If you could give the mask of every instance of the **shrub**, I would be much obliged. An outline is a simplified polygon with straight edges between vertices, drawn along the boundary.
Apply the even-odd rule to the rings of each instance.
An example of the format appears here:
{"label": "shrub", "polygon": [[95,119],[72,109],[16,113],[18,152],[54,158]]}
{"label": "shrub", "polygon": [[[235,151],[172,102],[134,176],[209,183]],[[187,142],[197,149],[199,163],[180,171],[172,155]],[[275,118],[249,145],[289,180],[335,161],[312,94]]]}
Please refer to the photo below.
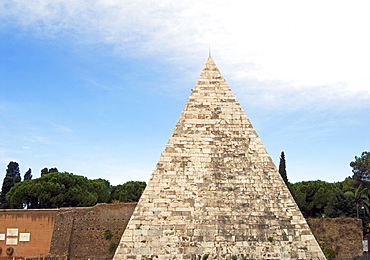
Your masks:
{"label": "shrub", "polygon": [[114,249],[116,249],[118,244],[113,242],[111,242],[109,246],[109,252],[112,252],[116,250]]}
{"label": "shrub", "polygon": [[327,259],[334,259],[336,255],[335,251],[329,247],[325,245],[324,244],[321,248],[324,254]]}
{"label": "shrub", "polygon": [[113,236],[112,232],[108,229],[106,229],[103,234],[103,235],[106,240],[110,240]]}

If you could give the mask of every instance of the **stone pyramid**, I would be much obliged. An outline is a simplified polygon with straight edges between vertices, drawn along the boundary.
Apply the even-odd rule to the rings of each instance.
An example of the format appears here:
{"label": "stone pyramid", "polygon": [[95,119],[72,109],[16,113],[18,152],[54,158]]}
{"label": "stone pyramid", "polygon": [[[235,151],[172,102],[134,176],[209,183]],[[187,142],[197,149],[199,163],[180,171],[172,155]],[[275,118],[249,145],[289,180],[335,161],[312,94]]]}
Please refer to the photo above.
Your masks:
{"label": "stone pyramid", "polygon": [[142,195],[125,231],[115,254],[114,259],[281,259],[325,259],[321,250],[260,139],[211,57],[209,57],[168,142]]}

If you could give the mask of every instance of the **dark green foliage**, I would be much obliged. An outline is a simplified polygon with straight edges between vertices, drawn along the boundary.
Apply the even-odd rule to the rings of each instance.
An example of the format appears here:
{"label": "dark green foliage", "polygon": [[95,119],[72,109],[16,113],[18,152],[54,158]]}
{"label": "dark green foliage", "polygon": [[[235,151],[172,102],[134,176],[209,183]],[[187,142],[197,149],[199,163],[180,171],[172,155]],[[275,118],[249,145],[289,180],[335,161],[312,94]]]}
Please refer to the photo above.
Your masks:
{"label": "dark green foliage", "polygon": [[22,204],[18,203],[11,203],[7,201],[6,196],[13,186],[21,181],[19,166],[17,162],[10,162],[7,167],[6,173],[5,177],[3,181],[2,188],[0,196],[0,208],[4,209],[11,208],[22,208]]}
{"label": "dark green foliage", "polygon": [[353,201],[356,206],[356,217],[359,218],[360,214],[360,209],[363,209],[368,215],[369,211],[369,206],[370,201],[369,200],[368,189],[361,184],[361,185],[357,187],[354,191],[348,191],[344,194],[351,197]]}
{"label": "dark green foliage", "polygon": [[111,202],[111,197],[110,199],[111,193],[111,186],[108,180],[102,179],[99,178],[99,179],[90,180],[90,181],[92,185],[92,191],[96,193],[98,197],[97,199],[97,203],[106,203]]}
{"label": "dark green foliage", "polygon": [[232,255],[231,260],[237,260],[238,259],[236,255]]}
{"label": "dark green foliage", "polygon": [[116,249],[118,245],[117,243],[111,242],[108,249],[109,249],[109,252],[114,252]]}
{"label": "dark green foliage", "polygon": [[22,179],[27,180],[31,180],[32,178],[31,170],[30,167],[24,175],[24,178]]}
{"label": "dark green foliage", "polygon": [[45,174],[37,179],[24,181],[15,185],[13,189],[7,194],[7,200],[14,204],[24,203],[29,208],[52,208],[72,206],[90,206],[95,205],[98,199],[98,195],[94,190],[93,183],[85,177],[71,174],[66,172],[61,173],[59,172]]}
{"label": "dark green foliage", "polygon": [[327,259],[335,259],[336,254],[334,250],[325,245],[324,245],[322,246],[321,247],[321,248],[324,254]]}
{"label": "dark green foliage", "polygon": [[43,174],[48,174],[49,170],[48,172],[48,168],[43,168],[41,171],[41,176],[45,175]]}
{"label": "dark green foliage", "polygon": [[16,162],[12,162],[12,161],[8,164],[6,172],[6,176],[13,177],[20,176],[19,164]]}
{"label": "dark green foliage", "polygon": [[292,193],[301,211],[305,217],[322,217],[324,213],[324,208],[325,208],[332,193],[340,189],[341,185],[340,183],[330,183],[318,180],[316,181],[307,181],[290,184],[293,191]]}
{"label": "dark green foliage", "polygon": [[136,181],[128,181],[126,183],[112,187],[112,192],[111,197],[112,201],[114,200],[122,202],[137,202],[139,199],[146,186],[146,182]]}
{"label": "dark green foliage", "polygon": [[49,169],[49,173],[58,172],[58,170],[55,166],[54,168]]}
{"label": "dark green foliage", "polygon": [[41,177],[36,179],[32,179],[31,169],[28,169],[24,176],[24,180],[22,183],[18,163],[14,162],[10,162],[7,169],[0,195],[0,208],[47,208],[83,206],[92,206],[98,203],[108,203],[113,201],[128,202],[137,202],[146,186],[146,182],[134,181],[130,181],[118,186],[111,186],[108,180],[100,179],[90,180],[84,177],[65,172],[60,173],[56,167],[50,169],[46,168],[41,170]]}
{"label": "dark green foliage", "polygon": [[286,163],[284,151],[281,152],[279,167],[279,172],[284,181],[286,185],[288,185],[288,181],[286,169]]}
{"label": "dark green foliage", "polygon": [[351,162],[350,165],[353,169],[352,171],[353,173],[353,179],[356,180],[361,181],[365,180],[369,181],[370,175],[370,152],[366,151],[364,151],[363,153],[362,151],[361,157],[359,157],[355,156],[355,161]]}
{"label": "dark green foliage", "polygon": [[42,175],[52,173],[56,172],[59,172],[57,168],[55,167],[53,168],[49,168],[51,169],[45,168],[44,167],[41,171],[41,176],[44,176]]}
{"label": "dark green foliage", "polygon": [[103,235],[106,240],[110,240],[113,236],[113,235],[110,229],[106,229],[103,234]]}
{"label": "dark green foliage", "polygon": [[344,216],[342,217],[356,217],[356,207],[351,196],[346,195],[341,191],[337,191],[331,195],[325,208],[325,215],[332,218]]}

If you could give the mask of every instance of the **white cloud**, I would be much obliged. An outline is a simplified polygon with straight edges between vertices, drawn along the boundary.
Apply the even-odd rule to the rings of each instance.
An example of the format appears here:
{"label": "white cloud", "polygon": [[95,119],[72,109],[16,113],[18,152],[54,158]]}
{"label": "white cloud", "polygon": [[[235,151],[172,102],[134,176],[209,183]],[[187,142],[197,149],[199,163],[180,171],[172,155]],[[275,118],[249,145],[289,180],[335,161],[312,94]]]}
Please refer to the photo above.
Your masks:
{"label": "white cloud", "polygon": [[270,94],[274,96],[280,91],[302,91],[302,93],[315,92],[318,98],[341,99],[358,96],[361,91],[363,99],[369,99],[370,75],[367,71],[370,66],[370,38],[367,33],[370,17],[367,13],[367,1],[350,2],[346,1],[231,1],[227,2],[223,1],[134,1],[104,0],[97,1],[51,0],[15,0],[0,4],[1,15],[40,35],[56,37],[67,36],[83,42],[111,44],[119,51],[127,55],[160,55],[162,59],[176,63],[194,63],[206,55],[209,46],[211,47],[218,64],[222,64],[224,74],[229,75],[240,87],[243,82],[254,80],[260,82],[280,82],[275,88],[269,87]]}
{"label": "white cloud", "polygon": [[74,133],[74,130],[72,128],[62,125],[58,124],[54,124],[55,129],[60,132],[63,133]]}

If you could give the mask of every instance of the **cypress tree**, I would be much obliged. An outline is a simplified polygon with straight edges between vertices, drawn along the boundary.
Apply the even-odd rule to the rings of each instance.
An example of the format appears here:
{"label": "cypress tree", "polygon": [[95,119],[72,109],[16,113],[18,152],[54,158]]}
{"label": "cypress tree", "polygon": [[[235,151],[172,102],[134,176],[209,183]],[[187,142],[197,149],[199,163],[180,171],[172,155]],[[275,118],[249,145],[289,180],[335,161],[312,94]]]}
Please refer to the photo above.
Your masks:
{"label": "cypress tree", "polygon": [[286,185],[288,185],[288,181],[286,169],[286,163],[284,151],[281,152],[279,167],[279,172],[284,181]]}
{"label": "cypress tree", "polygon": [[0,208],[5,209],[10,208],[14,207],[8,203],[6,199],[6,195],[15,184],[21,181],[20,171],[19,169],[19,165],[17,162],[13,162],[11,161],[8,165],[5,177],[3,181],[2,188],[0,196]]}
{"label": "cypress tree", "polygon": [[32,177],[31,171],[30,167],[24,175],[24,180],[31,180],[33,176]]}

